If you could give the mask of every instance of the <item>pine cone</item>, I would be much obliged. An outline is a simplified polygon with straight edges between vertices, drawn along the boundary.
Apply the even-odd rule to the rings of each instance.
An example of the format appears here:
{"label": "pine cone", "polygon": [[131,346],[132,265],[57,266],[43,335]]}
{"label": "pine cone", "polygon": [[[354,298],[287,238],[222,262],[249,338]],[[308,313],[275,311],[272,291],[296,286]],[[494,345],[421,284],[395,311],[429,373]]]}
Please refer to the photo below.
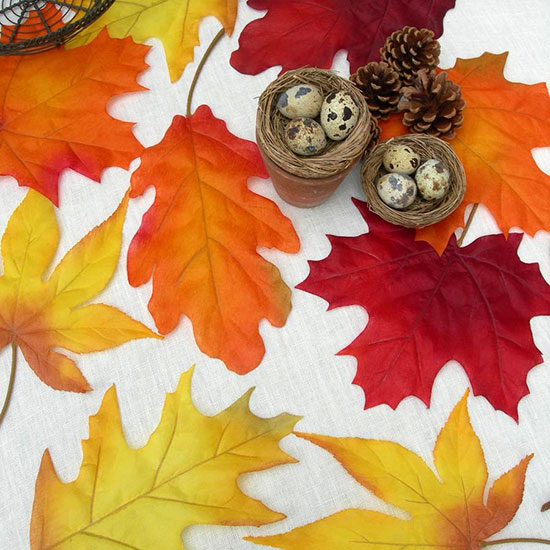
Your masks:
{"label": "pine cone", "polygon": [[461,91],[458,85],[447,79],[447,74],[443,72],[438,74],[420,71],[414,86],[401,88],[403,96],[398,106],[399,110],[404,112],[403,123],[407,126],[411,126],[414,133],[425,133],[447,139],[455,138],[455,130],[462,126],[465,102],[461,97]]}
{"label": "pine cone", "polygon": [[371,117],[369,128],[370,139],[367,147],[366,151],[369,152],[378,144],[381,132],[381,128],[380,127],[377,118]]}
{"label": "pine cone", "polygon": [[407,26],[402,29],[394,32],[387,39],[380,51],[381,59],[393,68],[400,76],[403,85],[411,85],[416,78],[419,70],[424,70],[428,72],[435,71],[439,62],[440,44],[434,37],[433,31],[426,29],[419,29],[415,27]]}
{"label": "pine cone", "polygon": [[360,90],[364,96],[372,116],[377,118],[384,119],[397,110],[397,105],[401,96],[401,82],[399,76],[387,63],[381,62],[371,62],[360,68],[349,78]]}

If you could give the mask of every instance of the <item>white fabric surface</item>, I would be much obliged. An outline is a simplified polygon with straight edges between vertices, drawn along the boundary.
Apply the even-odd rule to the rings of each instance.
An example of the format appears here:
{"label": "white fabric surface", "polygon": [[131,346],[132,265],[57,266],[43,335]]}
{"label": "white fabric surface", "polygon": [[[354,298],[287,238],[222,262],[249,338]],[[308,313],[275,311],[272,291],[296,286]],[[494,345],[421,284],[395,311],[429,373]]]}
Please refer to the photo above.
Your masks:
{"label": "white fabric surface", "polygon": [[[254,413],[268,417],[284,411],[304,416],[297,426],[300,431],[393,440],[409,447],[430,463],[434,441],[448,414],[470,384],[463,370],[455,361],[445,366],[436,380],[430,410],[415,398],[406,398],[394,412],[386,405],[363,411],[363,390],[351,384],[356,368],[355,358],[334,356],[360,333],[369,315],[358,305],[327,312],[326,301],[304,292],[292,290],[293,309],[285,327],[277,330],[264,321],[260,329],[268,350],[260,367],[244,377],[231,373],[218,361],[203,355],[196,346],[188,319],[163,341],[145,340],[132,342],[106,352],[79,356],[78,364],[95,390],[85,395],[57,392],[42,383],[20,357],[14,393],[9,413],[0,430],[0,550],[26,550],[29,546],[29,528],[35,480],[43,451],[49,447],[59,476],[66,481],[76,478],[82,458],[81,440],[88,436],[88,417],[96,412],[106,388],[117,385],[125,432],[131,445],[142,446],[158,422],[166,391],[174,391],[181,372],[196,364],[192,398],[200,411],[211,415],[226,407],[251,386],[257,386],[250,403]],[[256,546],[242,540],[243,535],[279,533],[351,506],[385,511],[390,508],[360,487],[328,453],[291,435],[281,445],[300,462],[240,478],[241,489],[288,516],[286,520],[263,528],[194,526],[184,533],[185,547],[194,550],[250,550]],[[500,535],[550,537],[550,512],[543,516],[538,509],[550,496],[550,371],[546,363],[533,369],[527,378],[531,393],[519,405],[519,425],[479,397],[469,399],[470,414],[484,449],[492,481],[532,451],[536,455],[528,470],[524,500],[515,518]],[[485,52],[511,51],[505,71],[507,79],[529,83],[550,80],[550,4],[547,0],[457,0],[456,8],[445,16],[441,65],[449,68],[457,57],[473,57]],[[325,234],[358,235],[367,229],[349,197],[363,197],[356,169],[326,204],[313,210],[299,210],[280,201],[268,180],[251,181],[251,189],[275,201],[292,220],[302,242],[301,253],[294,255],[262,250],[263,255],[278,266],[290,288],[308,276],[308,259],[323,259],[331,250]],[[194,107],[206,102],[237,136],[253,140],[257,97],[278,72],[277,66],[257,76],[241,75],[230,66],[229,58],[246,23],[262,15],[241,1],[235,35],[221,41],[205,68],[195,94]],[[147,59],[152,67],[139,80],[151,90],[116,99],[109,108],[114,117],[137,122],[134,133],[146,147],[159,142],[175,114],[184,114],[187,91],[197,63],[190,63],[180,81],[170,84],[161,42],[152,40],[153,47]],[[115,168],[105,171],[100,186],[71,171],[62,174],[58,220],[61,227],[61,242],[55,263],[79,238],[114,211],[129,184],[130,172]],[[151,284],[135,289],[126,282],[125,252],[155,194],[150,189],[144,198],[131,201],[124,230],[123,252],[115,278],[99,298],[153,327],[147,308]],[[539,263],[543,276],[550,283],[550,234],[540,232],[533,238],[525,237],[520,247],[521,260]],[[1,184],[0,232],[27,191],[10,178],[3,178]],[[548,362],[550,355],[550,317],[538,317],[531,322],[535,342]],[[194,60],[198,61],[220,26],[211,16],[202,22]],[[498,231],[490,215],[481,208],[466,241]],[[10,349],[0,352],[0,397],[4,395],[9,373]],[[550,173],[550,147],[533,152],[541,170]],[[337,54],[333,67],[345,75],[350,74],[344,51]]]}

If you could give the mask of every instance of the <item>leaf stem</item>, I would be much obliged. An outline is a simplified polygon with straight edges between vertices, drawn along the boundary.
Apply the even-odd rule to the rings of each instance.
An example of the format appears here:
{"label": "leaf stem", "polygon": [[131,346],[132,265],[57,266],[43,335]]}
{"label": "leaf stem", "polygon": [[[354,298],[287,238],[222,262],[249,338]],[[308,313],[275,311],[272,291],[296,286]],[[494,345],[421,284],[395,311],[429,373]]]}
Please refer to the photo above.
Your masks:
{"label": "leaf stem", "polygon": [[191,116],[191,105],[195,88],[199,77],[205,64],[214,48],[224,35],[225,33],[225,28],[222,28],[217,34],[212,41],[205,52],[198,66],[191,84],[188,95],[187,102],[186,112],[186,116]]}
{"label": "leaf stem", "polygon": [[550,540],[546,539],[536,538],[505,538],[489,541],[483,541],[478,543],[480,547],[484,548],[485,547],[503,544],[520,543],[537,543],[541,544],[550,545]]}
{"label": "leaf stem", "polygon": [[465,238],[466,234],[470,227],[474,217],[479,205],[478,203],[475,203],[469,215],[465,226],[463,231],[462,232],[460,237],[457,242],[458,247],[462,246],[463,242]]}
{"label": "leaf stem", "polygon": [[5,416],[10,402],[14,384],[15,379],[17,351],[17,345],[15,340],[11,342],[12,354],[12,358],[10,375],[8,383],[8,386],[5,398],[4,403],[0,412],[0,426]]}

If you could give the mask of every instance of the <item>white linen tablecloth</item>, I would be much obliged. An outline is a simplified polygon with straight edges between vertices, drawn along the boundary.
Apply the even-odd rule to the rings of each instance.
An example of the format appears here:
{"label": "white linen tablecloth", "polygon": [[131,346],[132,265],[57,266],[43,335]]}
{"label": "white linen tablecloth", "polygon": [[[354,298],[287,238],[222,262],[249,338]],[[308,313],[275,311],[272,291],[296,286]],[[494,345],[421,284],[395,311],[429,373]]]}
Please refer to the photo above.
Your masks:
{"label": "white linen tablecloth", "polygon": [[[195,405],[204,414],[213,414],[228,406],[251,386],[256,386],[250,404],[255,415],[272,416],[284,411],[304,416],[297,428],[304,432],[386,439],[401,443],[431,463],[434,441],[449,413],[470,383],[459,363],[448,362],[436,379],[430,410],[416,398],[406,398],[394,412],[386,405],[363,411],[363,390],[351,384],[356,368],[355,358],[335,356],[364,329],[369,315],[358,305],[327,312],[327,302],[303,291],[292,290],[293,309],[284,328],[278,329],[263,321],[260,328],[267,350],[262,364],[247,376],[234,375],[220,362],[201,353],[195,343],[188,319],[163,341],[136,340],[109,351],[81,356],[77,363],[95,390],[85,395],[54,391],[40,381],[20,357],[13,397],[7,418],[0,429],[0,550],[27,550],[35,480],[43,451],[49,447],[57,471],[65,482],[76,478],[82,460],[81,440],[88,436],[88,417],[96,412],[107,387],[117,385],[125,433],[130,445],[142,446],[158,423],[166,392],[174,391],[181,372],[196,364],[192,393]],[[183,541],[190,550],[251,550],[256,547],[241,537],[282,532],[351,506],[384,511],[391,508],[359,486],[327,452],[291,435],[281,445],[300,462],[241,477],[239,485],[248,494],[289,517],[284,521],[261,528],[193,526],[184,533]],[[536,455],[528,470],[523,503],[513,521],[498,536],[550,536],[550,512],[542,516],[539,506],[550,498],[550,366],[545,363],[532,370],[527,378],[531,393],[519,404],[519,423],[492,408],[483,397],[469,397],[469,407],[475,429],[482,442],[492,481],[532,451]],[[510,52],[504,75],[510,80],[527,83],[550,82],[550,2],[546,0],[457,0],[456,8],[448,12],[443,24],[441,67],[451,67],[457,57],[476,57],[485,52]],[[301,210],[285,204],[276,194],[269,180],[251,180],[251,189],[274,200],[294,224],[301,240],[301,252],[295,256],[262,249],[261,253],[281,270],[284,280],[292,288],[308,275],[308,259],[324,259],[331,249],[325,234],[357,236],[368,229],[349,198],[363,197],[357,168],[326,204],[311,210]],[[153,47],[146,60],[152,66],[139,79],[150,90],[118,98],[109,107],[113,117],[136,122],[135,134],[146,147],[159,143],[175,114],[184,114],[187,91],[199,60],[221,24],[209,16],[200,25],[200,45],[181,79],[171,85],[160,40],[150,40]],[[206,102],[239,138],[254,139],[256,99],[279,72],[278,66],[256,76],[241,75],[228,64],[244,25],[262,15],[241,2],[234,36],[223,38],[206,65],[195,94],[194,107]],[[115,209],[129,185],[130,171],[114,168],[105,171],[100,185],[67,170],[61,178],[60,208],[56,212],[62,239],[53,266],[71,246]],[[143,215],[154,199],[152,188],[144,197],[131,201],[125,225],[122,253],[115,277],[99,298],[154,328],[147,307],[152,284],[133,289],[126,279],[126,251]],[[518,253],[524,262],[538,262],[543,276],[550,283],[550,235],[541,231],[533,238],[525,236]],[[8,218],[27,192],[10,178],[1,178],[0,232],[4,231]],[[547,362],[550,358],[550,317],[538,317],[531,322],[535,342]],[[466,242],[498,230],[488,211],[480,208]],[[0,393],[3,397],[9,376],[10,347],[0,352]],[[542,171],[550,174],[550,147],[532,151]],[[333,67],[344,75],[350,75],[344,51],[337,54]]]}

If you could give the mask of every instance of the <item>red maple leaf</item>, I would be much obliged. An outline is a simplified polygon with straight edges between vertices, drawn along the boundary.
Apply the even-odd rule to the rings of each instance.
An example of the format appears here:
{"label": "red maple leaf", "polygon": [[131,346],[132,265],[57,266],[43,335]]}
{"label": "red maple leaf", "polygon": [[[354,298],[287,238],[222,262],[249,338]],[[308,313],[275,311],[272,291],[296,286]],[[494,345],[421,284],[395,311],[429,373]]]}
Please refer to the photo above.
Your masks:
{"label": "red maple leaf", "polygon": [[466,247],[459,247],[453,235],[441,258],[427,242],[413,240],[416,232],[387,223],[371,213],[364,202],[353,200],[369,226],[369,233],[354,237],[330,237],[332,253],[324,260],[310,262],[311,274],[297,287],[322,297],[330,303],[329,309],[351,305],[362,305],[369,314],[368,324],[363,332],[339,354],[356,356],[358,367],[354,382],[366,391],[365,409],[385,402],[394,408],[407,396],[415,395],[429,406],[434,379],[445,363],[453,359],[461,363],[470,380],[474,394],[486,397],[493,406],[516,419],[518,401],[529,393],[525,378],[530,369],[543,360],[533,341],[529,321],[533,316],[550,314],[550,288],[543,279],[536,264],[522,263],[516,252],[523,235],[514,232],[507,241],[503,235],[481,237]]}
{"label": "red maple leaf", "polygon": [[248,0],[248,6],[258,10],[267,10],[265,16],[248,24],[242,32],[239,42],[240,48],[232,54],[231,61],[232,66],[244,74],[257,74],[275,65],[282,65],[282,72],[305,66],[315,66],[321,68],[330,68],[334,55],[341,49],[347,50],[352,72],[369,61],[379,59],[379,49],[392,32],[406,25],[431,28],[439,37],[442,32],[442,21],[445,13],[455,5],[455,0],[410,0],[406,2],[401,0],[296,0]]}

